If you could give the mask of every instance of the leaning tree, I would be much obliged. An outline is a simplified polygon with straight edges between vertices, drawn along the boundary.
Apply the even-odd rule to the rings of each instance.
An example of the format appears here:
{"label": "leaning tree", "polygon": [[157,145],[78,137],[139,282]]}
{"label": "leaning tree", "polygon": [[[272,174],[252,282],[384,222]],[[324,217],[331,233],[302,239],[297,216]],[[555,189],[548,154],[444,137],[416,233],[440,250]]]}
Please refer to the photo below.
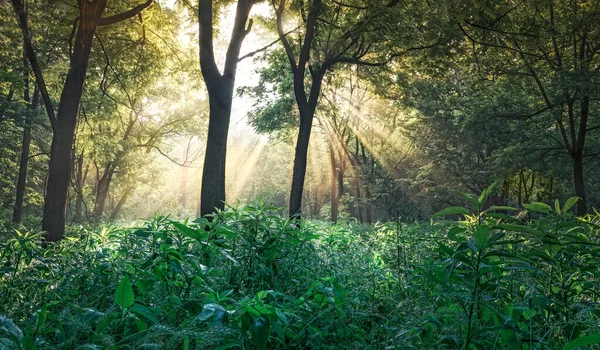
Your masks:
{"label": "leaning tree", "polygon": [[49,241],[57,241],[63,238],[65,229],[66,213],[72,156],[72,151],[80,103],[93,44],[97,28],[121,22],[137,16],[146,8],[152,4],[153,0],[149,0],[117,14],[107,16],[103,16],[107,10],[108,0],[78,0],[77,5],[78,15],[74,21],[72,34],[73,48],[70,57],[69,69],[64,83],[56,114],[54,109],[34,47],[23,0],[11,0],[22,32],[26,55],[32,68],[52,129],[53,133],[42,223],[42,229],[47,232],[45,238]]}

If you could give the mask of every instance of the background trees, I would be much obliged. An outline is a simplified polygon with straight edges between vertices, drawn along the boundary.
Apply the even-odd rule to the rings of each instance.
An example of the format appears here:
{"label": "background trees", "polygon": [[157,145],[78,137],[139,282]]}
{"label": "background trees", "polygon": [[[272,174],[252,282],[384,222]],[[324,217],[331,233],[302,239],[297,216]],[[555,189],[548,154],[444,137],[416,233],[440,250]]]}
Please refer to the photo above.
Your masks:
{"label": "background trees", "polygon": [[[382,66],[388,63],[394,58],[403,54],[405,50],[433,47],[438,42],[416,35],[411,38],[411,45],[423,40],[427,43],[407,49],[402,32],[410,15],[423,14],[419,11],[413,11],[412,4],[396,8],[398,2],[394,1],[384,5],[378,2],[324,3],[319,0],[307,2],[284,1],[274,4],[277,23],[277,31],[291,70],[294,97],[299,115],[299,125],[294,162],[289,210],[289,215],[293,217],[301,215],[301,203],[307,163],[308,148],[313,121],[319,100],[325,75],[337,65]],[[289,13],[296,13],[301,31],[297,38],[292,34],[289,40],[283,25]]]}
{"label": "background trees", "polygon": [[74,20],[72,35],[72,52],[70,45],[68,53],[70,60],[67,76],[61,94],[56,115],[53,108],[31,38],[25,7],[21,0],[13,0],[12,2],[23,36],[25,51],[36,77],[36,82],[43,99],[53,132],[53,138],[50,153],[50,159],[42,225],[43,230],[47,232],[47,240],[56,241],[61,239],[65,229],[66,211],[71,164],[71,156],[78,113],[92,47],[96,33],[98,27],[118,23],[136,16],[144,9],[152,4],[152,0],[147,1],[135,7],[113,15],[104,16],[108,0],[98,0],[90,2],[78,1],[77,5],[78,13]]}
{"label": "background trees", "polygon": [[[263,199],[289,207],[292,218],[303,212],[310,218],[368,221],[424,217],[456,201],[458,191],[479,192],[495,180],[501,184],[490,196],[492,203],[520,206],[529,202],[579,196],[578,212],[582,213],[598,205],[598,185],[590,179],[598,169],[598,32],[592,23],[597,10],[593,3],[531,2],[498,4],[490,2],[371,2],[366,0],[342,2],[305,1],[202,3],[200,11],[191,4],[110,2],[92,32],[76,18],[98,8],[65,3],[49,5],[14,1],[1,7],[0,15],[9,25],[2,28],[0,40],[7,44],[0,57],[0,139],[4,152],[0,154],[2,217],[30,223],[42,217],[49,226],[49,215],[39,216],[41,197],[64,198],[64,210],[57,211],[69,223],[152,215],[156,211],[181,215],[207,214],[229,202]],[[48,118],[67,83],[82,87],[74,118],[57,130],[57,119]],[[45,164],[61,140],[64,150],[53,168],[70,172],[66,177],[53,176]],[[85,58],[90,49],[85,68],[75,57],[75,50]],[[85,82],[67,76],[74,69]],[[68,166],[56,166],[58,160],[69,157]],[[248,122],[261,135],[256,135],[244,125]],[[245,73],[235,74],[240,60]],[[250,8],[255,24],[251,33]],[[251,59],[259,69],[249,70]],[[49,184],[60,177],[61,186]],[[236,77],[240,86],[234,95]]]}
{"label": "background trees", "polygon": [[[500,4],[484,3],[477,13],[469,17],[460,18],[458,24],[473,47],[472,55],[484,58],[476,64],[491,73],[508,76],[515,80],[525,79],[537,91],[525,90],[516,91],[515,96],[526,94],[530,97],[524,104],[514,105],[506,110],[506,118],[537,119],[544,118],[538,133],[554,140],[554,146],[559,146],[571,159],[575,194],[581,198],[577,206],[577,213],[584,214],[587,210],[587,200],[584,159],[596,156],[597,139],[590,139],[597,129],[598,99],[600,72],[600,30],[596,24],[598,5],[595,1],[574,3],[550,1],[542,4],[532,1],[519,3]],[[490,67],[492,54],[496,62]]]}

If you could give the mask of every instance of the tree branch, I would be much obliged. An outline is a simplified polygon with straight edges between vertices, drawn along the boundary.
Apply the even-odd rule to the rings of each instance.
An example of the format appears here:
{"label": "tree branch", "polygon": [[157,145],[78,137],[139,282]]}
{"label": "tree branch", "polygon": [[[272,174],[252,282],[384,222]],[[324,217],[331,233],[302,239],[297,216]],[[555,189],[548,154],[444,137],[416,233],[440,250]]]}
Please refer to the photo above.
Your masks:
{"label": "tree branch", "polygon": [[587,129],[587,132],[594,131],[592,130],[600,129],[600,125],[596,125],[598,126],[591,127]]}
{"label": "tree branch", "polygon": [[199,57],[202,74],[205,80],[210,81],[217,81],[221,76],[215,61],[213,43],[213,15],[212,0],[199,0],[198,10],[199,28]]}
{"label": "tree branch", "polygon": [[111,16],[99,19],[98,22],[98,26],[102,26],[109,25],[123,21],[127,19],[135,16],[148,7],[153,3],[153,0],[146,0],[146,2],[138,5],[133,8],[129,10],[116,15]]}
{"label": "tree branch", "polygon": [[36,79],[36,83],[40,91],[49,120],[53,131],[56,131],[56,119],[53,107],[41,69],[32,43],[31,33],[28,27],[26,14],[22,0],[11,0],[12,4],[17,16],[23,37],[23,43],[26,55],[34,72]]}
{"label": "tree branch", "polygon": [[[261,52],[265,51],[276,44],[281,41],[281,38],[279,38],[275,40],[259,49],[250,52],[242,56],[238,59],[238,63],[239,62],[247,58],[253,57],[255,55]],[[283,34],[286,36],[290,34],[300,28],[300,26],[297,27]]]}
{"label": "tree branch", "polygon": [[245,38],[250,31],[253,23],[252,19],[248,20],[254,1],[255,0],[238,0],[233,28],[231,37],[226,54],[223,72],[223,76],[229,79],[235,79],[241,46]]}
{"label": "tree branch", "polygon": [[497,118],[516,119],[529,119],[543,113],[551,108],[550,106],[547,106],[535,112],[528,114],[524,115],[512,114],[504,114],[494,115],[493,118]]}
{"label": "tree branch", "polygon": [[294,72],[297,70],[298,66],[296,63],[294,55],[289,42],[287,39],[286,35],[283,31],[282,19],[285,6],[285,0],[280,0],[279,6],[276,10],[276,15],[277,27],[279,38],[285,51],[291,66],[292,72]]}

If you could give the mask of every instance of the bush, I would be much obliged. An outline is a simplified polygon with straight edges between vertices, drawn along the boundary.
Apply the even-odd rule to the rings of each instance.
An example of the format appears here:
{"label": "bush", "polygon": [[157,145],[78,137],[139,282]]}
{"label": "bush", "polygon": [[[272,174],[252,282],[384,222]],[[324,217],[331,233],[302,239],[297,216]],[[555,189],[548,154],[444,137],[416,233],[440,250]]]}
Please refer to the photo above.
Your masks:
{"label": "bush", "polygon": [[512,209],[506,207],[482,209],[487,193],[478,198],[467,196],[473,208],[451,207],[438,215],[461,215],[464,219],[453,221],[333,225],[321,222],[291,221],[277,215],[278,209],[260,202],[244,207],[232,207],[207,219],[180,222],[157,216],[138,228],[72,228],[66,240],[42,250],[40,234],[18,232],[2,245],[0,287],[3,302],[0,306],[0,348],[34,348],[94,349],[115,348],[278,349],[304,348],[327,349],[452,349],[551,349],[563,346],[584,346],[598,341],[599,216],[576,219],[567,210],[577,199],[569,200],[563,207],[534,203],[527,208],[539,217],[525,222],[503,213]]}

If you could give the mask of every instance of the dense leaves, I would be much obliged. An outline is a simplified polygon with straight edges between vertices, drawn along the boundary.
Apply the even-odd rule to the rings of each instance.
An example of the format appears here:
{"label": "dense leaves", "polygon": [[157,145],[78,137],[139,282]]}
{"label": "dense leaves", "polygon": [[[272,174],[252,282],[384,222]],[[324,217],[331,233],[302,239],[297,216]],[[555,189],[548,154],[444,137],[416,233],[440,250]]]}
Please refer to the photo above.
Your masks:
{"label": "dense leaves", "polygon": [[[441,214],[463,214],[465,219],[455,222],[439,221],[428,223],[330,226],[322,223],[291,222],[276,215],[279,209],[259,203],[244,207],[232,207],[212,218],[179,223],[160,216],[135,229],[108,228],[72,231],[68,239],[44,251],[39,245],[39,235],[19,234],[3,244],[1,260],[3,265],[0,341],[5,347],[83,347],[240,348],[268,349],[291,348],[509,348],[573,348],[598,344],[598,264],[600,260],[598,215],[577,219],[568,212],[575,199],[562,206],[529,212],[535,219],[524,220],[501,213],[515,208],[496,207],[483,211],[447,210]],[[474,203],[484,203],[491,188],[476,199]]]}

